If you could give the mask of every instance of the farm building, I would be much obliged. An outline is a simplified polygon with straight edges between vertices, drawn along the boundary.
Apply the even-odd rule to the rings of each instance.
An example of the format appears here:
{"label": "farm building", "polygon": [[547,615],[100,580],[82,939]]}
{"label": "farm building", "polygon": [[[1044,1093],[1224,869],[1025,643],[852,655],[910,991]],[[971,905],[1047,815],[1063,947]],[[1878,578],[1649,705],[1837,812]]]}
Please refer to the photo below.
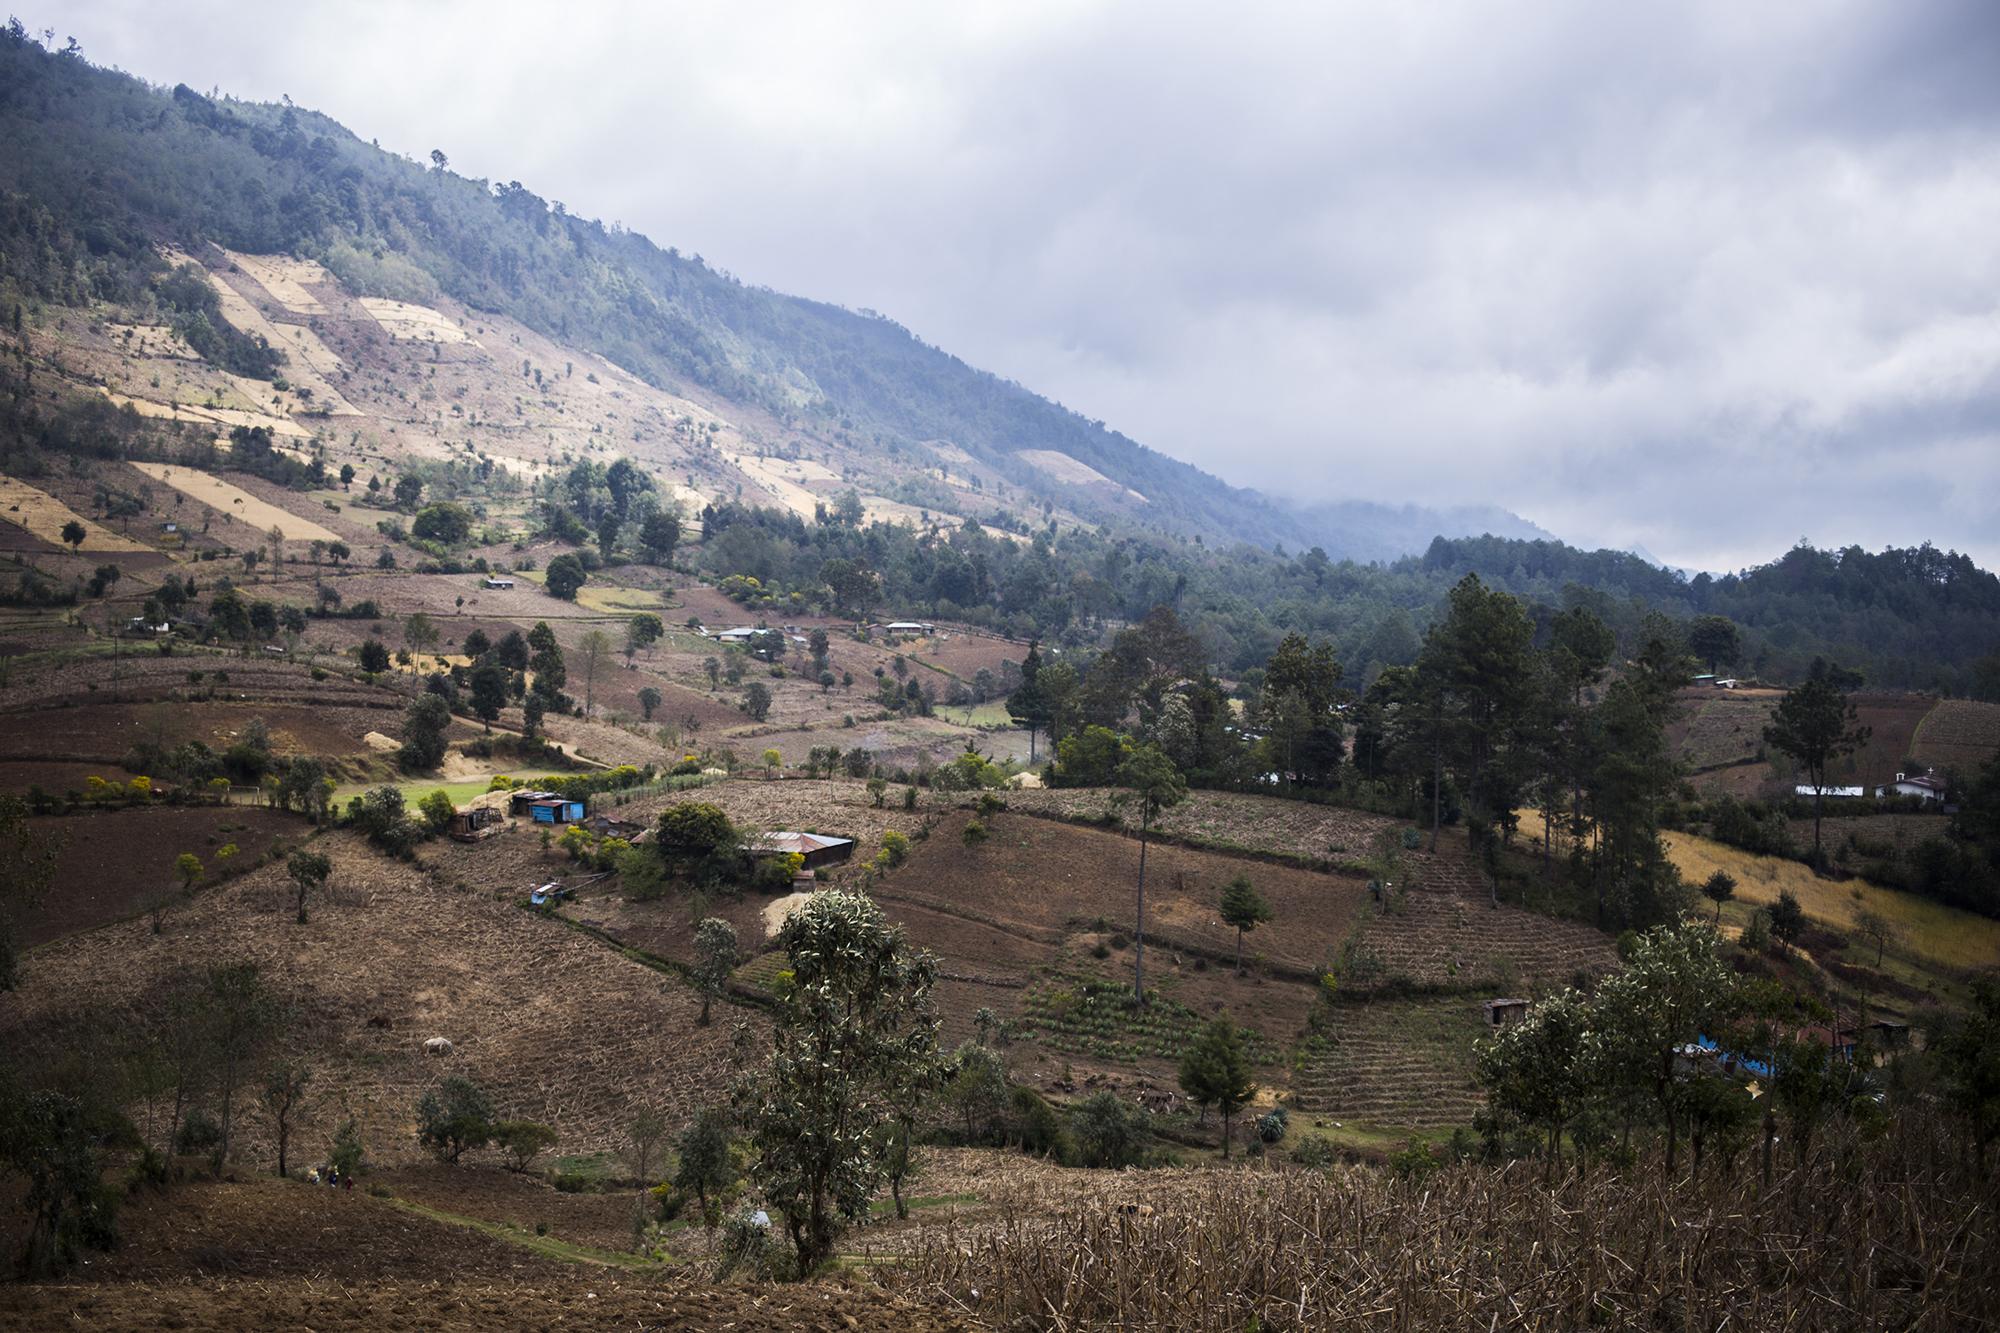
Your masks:
{"label": "farm building", "polygon": [[487,576],[483,583],[484,588],[495,590],[510,590],[516,587],[516,580],[509,576],[496,576]]}
{"label": "farm building", "polygon": [[1830,786],[1819,787],[1809,784],[1797,784],[1794,793],[1801,798],[1811,798],[1817,796],[1829,799],[1840,798],[1861,798],[1867,796],[1867,789],[1862,786]]}
{"label": "farm building", "polygon": [[513,814],[526,817],[536,823],[559,824],[579,822],[586,816],[585,801],[563,797],[551,792],[539,790],[517,790],[510,795],[510,809]]}
{"label": "farm building", "polygon": [[449,827],[449,835],[456,840],[470,842],[500,832],[504,826],[504,817],[499,810],[489,807],[474,807],[454,812]]}
{"label": "farm building", "polygon": [[528,815],[532,822],[544,824],[567,824],[581,821],[585,813],[584,801],[560,797],[549,797],[528,803]]}
{"label": "farm building", "polygon": [[924,622],[897,621],[888,624],[883,627],[886,632],[898,634],[922,634],[927,635],[934,632],[935,627],[932,623]]}
{"label": "farm building", "polygon": [[755,635],[762,631],[752,627],[737,626],[717,633],[712,636],[716,641],[733,644],[741,644],[746,643]]}
{"label": "farm building", "polygon": [[804,857],[804,869],[813,870],[846,861],[851,855],[855,844],[852,839],[790,831],[778,831],[763,834],[754,839],[747,849],[752,856],[766,856],[796,853]]}
{"label": "farm building", "polygon": [[1506,1027],[1525,1018],[1529,1005],[1528,1000],[1515,998],[1497,998],[1483,1002],[1482,1007],[1487,1024],[1493,1028]]}
{"label": "farm building", "polygon": [[1877,796],[1913,796],[1925,801],[1941,801],[1945,798],[1947,787],[1945,781],[1937,776],[1934,770],[1928,770],[1922,774],[1897,773],[1894,783],[1886,787],[1877,789]]}
{"label": "farm building", "polygon": [[600,813],[591,815],[580,821],[588,831],[601,837],[616,837],[629,843],[639,840],[651,831],[648,826],[632,821],[620,819]]}

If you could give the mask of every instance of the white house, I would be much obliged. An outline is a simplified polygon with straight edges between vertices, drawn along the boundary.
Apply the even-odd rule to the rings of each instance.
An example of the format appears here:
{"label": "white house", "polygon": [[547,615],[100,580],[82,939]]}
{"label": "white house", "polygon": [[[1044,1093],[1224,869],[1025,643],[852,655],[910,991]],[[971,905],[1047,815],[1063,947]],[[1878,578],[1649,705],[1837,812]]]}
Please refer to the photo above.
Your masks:
{"label": "white house", "polygon": [[1946,794],[1946,784],[1944,780],[1936,776],[1934,770],[1928,770],[1922,774],[1909,774],[1898,772],[1894,783],[1885,788],[1877,788],[1877,796],[1913,796],[1925,801],[1942,801]]}
{"label": "white house", "polygon": [[1800,797],[1810,798],[1816,795],[1829,799],[1838,798],[1860,798],[1868,795],[1865,786],[1827,786],[1819,789],[1810,784],[1798,784],[1795,788],[1795,794]]}
{"label": "white house", "polygon": [[890,623],[883,627],[886,632],[898,634],[925,635],[931,634],[934,630],[934,625],[928,622],[899,621]]}
{"label": "white house", "polygon": [[740,626],[716,633],[712,636],[716,641],[733,644],[747,643],[751,637],[761,632],[757,628]]}
{"label": "white house", "polygon": [[516,580],[510,576],[493,575],[486,578],[483,584],[485,588],[495,590],[510,590],[516,587]]}

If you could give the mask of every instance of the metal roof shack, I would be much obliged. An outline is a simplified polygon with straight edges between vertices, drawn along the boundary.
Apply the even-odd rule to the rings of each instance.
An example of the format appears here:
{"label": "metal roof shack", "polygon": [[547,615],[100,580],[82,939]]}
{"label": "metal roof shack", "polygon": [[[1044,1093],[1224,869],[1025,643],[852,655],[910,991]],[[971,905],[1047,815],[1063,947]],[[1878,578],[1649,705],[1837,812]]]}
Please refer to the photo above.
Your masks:
{"label": "metal roof shack", "polygon": [[793,831],[776,831],[760,835],[751,842],[747,849],[751,856],[770,856],[796,853],[804,857],[804,869],[815,869],[846,861],[852,854],[854,842],[850,839]]}

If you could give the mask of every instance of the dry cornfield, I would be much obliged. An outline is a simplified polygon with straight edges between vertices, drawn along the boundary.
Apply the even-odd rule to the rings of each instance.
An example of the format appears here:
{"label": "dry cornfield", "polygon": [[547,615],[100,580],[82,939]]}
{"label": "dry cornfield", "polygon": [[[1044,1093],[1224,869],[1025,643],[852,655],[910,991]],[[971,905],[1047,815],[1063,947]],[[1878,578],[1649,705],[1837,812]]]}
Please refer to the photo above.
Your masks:
{"label": "dry cornfield", "polygon": [[1966,1329],[1991,1326],[2000,1313],[2000,1192],[1960,1170],[1957,1150],[1934,1125],[1905,1124],[1877,1143],[1827,1141],[1805,1167],[1781,1170],[1767,1191],[1746,1155],[1734,1171],[1666,1182],[1652,1161],[1628,1172],[1571,1173],[1548,1186],[1537,1163],[1446,1168],[1424,1180],[1404,1181],[1378,1168],[1226,1174],[1187,1172],[1186,1190],[1147,1190],[1148,1203],[1058,1210],[1024,1208],[976,1230],[926,1227],[890,1280],[1003,1328],[1317,1329],[1822,1328]]}

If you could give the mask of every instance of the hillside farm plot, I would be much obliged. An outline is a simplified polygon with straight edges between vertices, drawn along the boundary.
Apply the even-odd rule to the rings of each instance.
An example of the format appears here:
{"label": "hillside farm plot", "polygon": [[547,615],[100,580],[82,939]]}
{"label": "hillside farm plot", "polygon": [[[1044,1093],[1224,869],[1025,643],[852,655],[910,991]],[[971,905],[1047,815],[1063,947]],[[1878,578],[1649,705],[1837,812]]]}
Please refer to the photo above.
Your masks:
{"label": "hillside farm plot", "polygon": [[[60,838],[62,845],[53,886],[40,902],[18,916],[23,942],[31,946],[129,917],[145,909],[152,894],[180,885],[173,866],[180,853],[194,853],[208,871],[223,871],[258,864],[279,841],[299,839],[311,830],[299,817],[265,809],[225,806],[141,809],[33,818],[35,832]],[[217,854],[231,845],[237,850],[225,858]]]}
{"label": "hillside farm plot", "polygon": [[255,534],[265,534],[276,526],[289,541],[338,541],[340,536],[321,525],[280,508],[212,475],[176,465],[148,462],[133,462],[132,466],[192,498],[246,525]]}
{"label": "hillside farm plot", "polygon": [[80,550],[94,552],[152,553],[152,548],[117,534],[82,516],[48,493],[8,476],[0,475],[0,518],[24,529],[33,536],[53,545],[63,545],[62,529],[71,522],[79,523],[86,533]]}
{"label": "hillside farm plot", "polygon": [[1292,1086],[1297,1108],[1349,1122],[1399,1126],[1436,1127],[1468,1123],[1483,1101],[1475,1075],[1475,1042],[1487,1032],[1478,1000],[1468,995],[1432,999],[1384,1000],[1335,1007],[1307,1047]]}
{"label": "hillside farm plot", "polygon": [[1705,691],[1684,693],[1679,700],[1683,711],[1669,729],[1669,740],[1681,762],[1699,773],[1757,761],[1764,748],[1763,730],[1769,723],[1775,700],[1757,697],[1740,697],[1736,692]]}
{"label": "hillside farm plot", "polygon": [[[417,866],[390,861],[346,832],[313,840],[333,861],[333,875],[307,926],[293,921],[291,884],[282,863],[263,866],[180,907],[162,936],[140,919],[54,941],[27,956],[20,990],[0,1019],[0,1040],[32,1047],[91,1010],[110,1018],[146,1012],[153,989],[172,968],[252,961],[299,1015],[288,1041],[315,1062],[323,1103],[300,1129],[300,1141],[323,1142],[343,1113],[356,1117],[373,1160],[388,1166],[422,1156],[409,1124],[416,1098],[443,1073],[462,1074],[486,1086],[502,1114],[551,1124],[571,1154],[615,1149],[638,1106],[654,1105],[676,1124],[726,1095],[730,1023],[697,1026],[698,999],[686,985],[520,906],[521,886],[494,887],[463,868],[457,843],[428,846]],[[258,1162],[269,1152],[268,1131],[246,1121],[244,1151]],[[423,1055],[422,1042],[434,1034],[453,1040],[457,1052],[443,1061]]]}
{"label": "hillside farm plot", "polygon": [[1911,744],[1912,755],[1924,764],[1968,774],[2000,751],[2000,704],[1949,699],[1938,701],[1917,728]]}
{"label": "hillside farm plot", "polygon": [[[1301,857],[1351,863],[1369,855],[1404,826],[1400,821],[1354,810],[1264,796],[1195,790],[1179,805],[1163,813],[1156,827],[1164,834],[1206,846],[1290,858]],[[1115,788],[1051,788],[1007,793],[1009,808],[1057,814],[1066,819],[1098,820],[1109,811],[1123,821],[1130,810],[1121,802],[1127,793]]]}
{"label": "hillside farm plot", "polygon": [[330,281],[330,275],[318,263],[282,255],[255,256],[224,250],[231,262],[253,279],[275,300],[293,313],[306,314],[326,314],[328,308],[308,289],[305,284],[317,285]]}
{"label": "hillside farm plot", "polygon": [[1149,503],[1146,496],[1117,482],[1067,454],[1051,450],[1020,450],[1014,456],[1054,479],[1065,484],[1101,490],[1143,503]]}
{"label": "hillside farm plot", "polygon": [[426,307],[383,298],[361,297],[360,303],[392,339],[450,344],[455,343],[477,343],[463,327],[442,312]]}
{"label": "hillside farm plot", "polygon": [[304,439],[309,433],[291,419],[262,412],[222,407],[200,406],[185,403],[163,404],[118,393],[107,388],[102,391],[116,404],[130,407],[142,416],[174,421],[269,429],[274,435]]}

